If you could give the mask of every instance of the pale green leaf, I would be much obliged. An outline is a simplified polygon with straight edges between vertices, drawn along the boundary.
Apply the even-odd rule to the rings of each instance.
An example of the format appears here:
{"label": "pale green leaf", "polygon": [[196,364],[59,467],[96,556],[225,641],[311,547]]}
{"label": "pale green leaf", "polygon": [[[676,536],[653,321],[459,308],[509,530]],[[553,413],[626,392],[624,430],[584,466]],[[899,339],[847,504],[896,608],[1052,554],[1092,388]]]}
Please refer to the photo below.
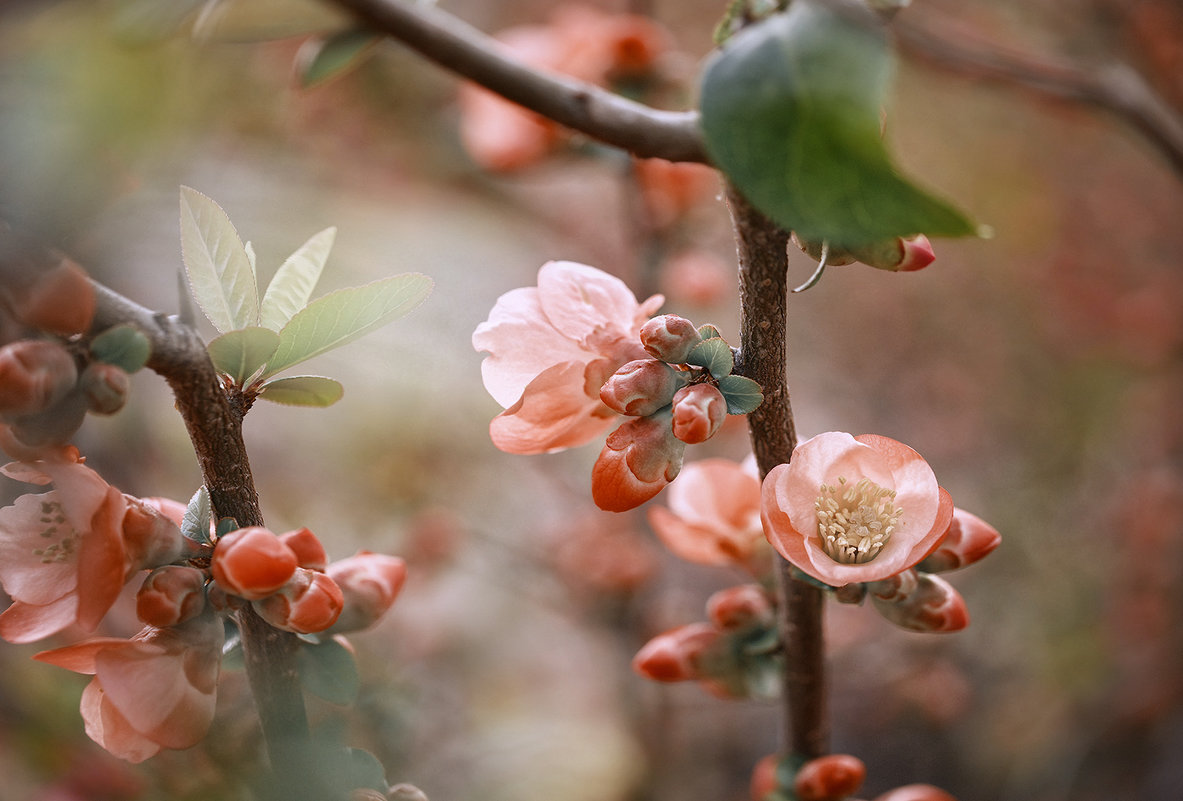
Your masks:
{"label": "pale green leaf", "polygon": [[211,500],[207,488],[202,484],[191,498],[185,510],[180,528],[183,535],[189,539],[199,543],[210,543],[212,512]]}
{"label": "pale green leaf", "polygon": [[258,324],[259,304],[255,275],[250,256],[225,212],[213,200],[191,188],[182,186],[180,192],[182,254],[194,298],[218,331],[224,332]]}
{"label": "pale green leaf", "polygon": [[321,273],[335,239],[336,228],[331,227],[314,235],[290,256],[274,275],[264,295],[260,308],[260,325],[278,331],[299,311],[306,306]]}
{"label": "pale green leaf", "polygon": [[336,380],[319,376],[294,376],[270,380],[261,386],[259,396],[264,399],[281,404],[316,407],[326,407],[340,400],[344,393],[344,387]]}
{"label": "pale green leaf", "polygon": [[339,290],[317,299],[293,316],[280,332],[280,346],[268,366],[266,376],[273,375],[298,363],[348,343],[408,313],[425,300],[432,287],[431,279],[419,273],[408,273],[376,281],[366,285]]}
{"label": "pale green leaf", "polygon": [[717,379],[730,374],[734,366],[734,359],[730,346],[721,338],[715,337],[702,341],[691,351],[686,360],[687,364],[704,367]]}
{"label": "pale green leaf", "polygon": [[310,87],[343,73],[360,62],[383,36],[365,28],[351,28],[327,36],[307,40],[297,56],[297,69],[302,87]]}
{"label": "pale green leaf", "polygon": [[914,234],[961,236],[977,233],[975,226],[950,205],[911,184],[897,172],[880,134],[880,118],[894,69],[894,56],[881,25],[869,11],[861,21],[816,0],[794,0],[788,10],[736,33],[706,66],[702,88],[702,123],[707,149],[714,161],[749,201],[784,227],[808,239],[828,240],[832,246],[848,248]]}
{"label": "pale green leaf", "polygon": [[754,380],[739,375],[728,375],[718,379],[718,388],[724,396],[729,414],[747,414],[753,411],[763,403],[763,397],[760,385]]}
{"label": "pale green leaf", "polygon": [[227,332],[211,341],[207,346],[211,359],[218,370],[230,376],[240,386],[244,385],[271,357],[279,346],[280,338],[276,332],[266,328],[252,326]]}

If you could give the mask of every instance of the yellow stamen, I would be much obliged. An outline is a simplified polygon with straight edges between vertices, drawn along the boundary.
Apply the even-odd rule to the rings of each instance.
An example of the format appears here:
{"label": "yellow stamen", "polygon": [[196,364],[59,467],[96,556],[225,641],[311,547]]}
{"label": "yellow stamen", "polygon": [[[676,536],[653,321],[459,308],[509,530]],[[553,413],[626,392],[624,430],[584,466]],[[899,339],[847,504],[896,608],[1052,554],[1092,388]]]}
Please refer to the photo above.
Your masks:
{"label": "yellow stamen", "polygon": [[839,477],[837,486],[822,484],[815,505],[818,518],[818,531],[824,552],[834,560],[843,564],[860,564],[875,559],[896,529],[903,524],[900,519],[903,509],[892,504],[897,492],[882,487],[865,477],[851,487],[844,477]]}

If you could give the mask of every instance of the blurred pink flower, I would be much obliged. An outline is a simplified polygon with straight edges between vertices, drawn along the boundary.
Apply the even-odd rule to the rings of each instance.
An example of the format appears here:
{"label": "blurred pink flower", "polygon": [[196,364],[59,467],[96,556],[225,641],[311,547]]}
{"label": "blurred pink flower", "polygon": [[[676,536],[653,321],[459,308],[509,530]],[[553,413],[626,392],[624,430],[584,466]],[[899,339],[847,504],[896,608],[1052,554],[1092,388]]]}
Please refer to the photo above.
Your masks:
{"label": "blurred pink flower", "polygon": [[180,554],[181,541],[180,529],[153,508],[112,488],[94,471],[77,461],[55,459],[26,463],[9,463],[1,471],[13,478],[35,484],[53,483],[55,488],[47,493],[22,495],[13,505],[0,509],[0,581],[14,601],[0,616],[0,636],[11,642],[24,643],[44,638],[76,623],[91,632],[117,598],[128,578],[136,571],[169,562]]}
{"label": "blurred pink flower", "polygon": [[686,465],[669,491],[669,508],[654,507],[649,510],[649,522],[667,548],[682,559],[700,564],[749,566],[762,538],[760,523],[760,482],[752,472],[739,463],[724,459],[704,459]]}
{"label": "blurred pink flower", "polygon": [[666,631],[650,639],[632,659],[632,668],[640,675],[655,681],[674,682],[700,679],[704,678],[699,661],[703,654],[718,642],[721,636],[720,630],[710,623],[692,623]]}
{"label": "blurred pink flower", "polygon": [[600,387],[624,363],[649,356],[640,345],[638,331],[664,301],[657,294],[640,304],[622,280],[587,265],[561,261],[547,263],[539,270],[537,287],[516,289],[501,295],[486,321],[479,325],[471,338],[475,349],[491,353],[481,365],[485,388],[506,410],[492,421],[489,432],[495,445],[505,452],[524,454],[549,452],[590,442],[611,426],[617,415],[600,401]]}
{"label": "blurred pink flower", "polygon": [[764,532],[771,544],[794,566],[821,582],[838,588],[849,583],[878,581],[897,574],[917,564],[936,548],[951,524],[953,507],[950,495],[938,485],[931,468],[917,452],[899,442],[877,435],[852,436],[841,432],[827,432],[799,444],[789,463],[776,466],[766,477],[762,485],[761,514]]}
{"label": "blurred pink flower", "polygon": [[210,611],[181,625],[162,628],[149,626],[129,640],[104,637],[37,654],[34,659],[94,677],[83,693],[80,708],[87,734],[110,753],[130,762],[141,762],[165,748],[182,749],[196,745],[206,734],[214,714],[216,691],[224,635],[222,622]]}

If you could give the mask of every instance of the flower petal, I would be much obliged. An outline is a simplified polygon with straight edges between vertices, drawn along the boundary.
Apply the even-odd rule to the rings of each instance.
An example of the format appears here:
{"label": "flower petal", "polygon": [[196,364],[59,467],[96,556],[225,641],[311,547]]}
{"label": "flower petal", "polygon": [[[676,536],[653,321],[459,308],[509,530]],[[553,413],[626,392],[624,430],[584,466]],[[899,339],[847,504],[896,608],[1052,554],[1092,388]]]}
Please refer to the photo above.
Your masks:
{"label": "flower petal", "polygon": [[538,277],[538,295],[542,310],[553,327],[563,335],[578,342],[585,342],[598,327],[623,336],[636,337],[638,328],[636,320],[639,306],[634,294],[621,279],[592,267],[568,261],[552,261],[541,267]]}
{"label": "flower petal", "polygon": [[550,452],[584,444],[596,438],[611,425],[615,416],[598,398],[590,398],[585,391],[585,365],[577,362],[565,362],[546,369],[530,382],[519,400],[491,422],[490,433],[493,443],[502,451],[518,454],[534,454]]}
{"label": "flower petal", "polygon": [[135,730],[110,702],[98,680],[94,678],[83,692],[80,707],[87,735],[111,754],[132,763],[139,763],[159,753],[162,746]]}
{"label": "flower petal", "polygon": [[61,631],[75,622],[77,611],[77,594],[69,593],[45,605],[35,605],[16,600],[0,615],[0,637],[11,643],[25,643],[34,642]]}

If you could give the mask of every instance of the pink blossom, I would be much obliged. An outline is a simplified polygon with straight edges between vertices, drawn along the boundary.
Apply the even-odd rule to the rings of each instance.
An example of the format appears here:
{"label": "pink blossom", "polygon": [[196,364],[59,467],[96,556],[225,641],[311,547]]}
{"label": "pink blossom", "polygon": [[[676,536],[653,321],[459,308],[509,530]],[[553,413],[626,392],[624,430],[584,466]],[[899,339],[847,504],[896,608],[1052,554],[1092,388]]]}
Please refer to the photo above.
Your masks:
{"label": "pink blossom", "polygon": [[140,569],[166,563],[179,555],[181,539],[178,527],[147,506],[109,486],[99,475],[79,462],[48,460],[29,463],[11,463],[2,469],[8,476],[34,484],[54,483],[55,488],[47,493],[22,495],[13,505],[0,509],[0,581],[14,602],[0,617],[0,636],[11,642],[31,642],[51,635],[75,623],[92,631],[117,598],[128,578]]}
{"label": "pink blossom", "polygon": [[676,555],[691,562],[709,565],[748,565],[763,538],[760,526],[760,482],[753,473],[740,464],[726,459],[705,459],[685,465],[678,481],[671,486],[668,497],[669,508],[655,507],[649,510],[649,521],[664,544]]}
{"label": "pink blossom", "polygon": [[761,518],[767,540],[794,566],[823,583],[836,587],[857,582],[870,582],[888,578],[917,564],[936,548],[950,525],[953,507],[950,495],[938,485],[932,470],[920,455],[900,442],[876,435],[853,436],[839,432],[826,432],[802,443],[795,449],[789,464],[777,465],[766,477],[762,485]]}
{"label": "pink blossom", "polygon": [[539,270],[537,287],[516,289],[501,295],[486,321],[479,325],[471,338],[475,349],[491,353],[481,365],[485,388],[506,410],[491,422],[490,433],[495,445],[505,452],[524,454],[545,453],[590,442],[609,428],[617,415],[600,401],[600,387],[620,366],[632,360],[648,358],[638,339],[639,329],[664,301],[656,295],[639,304],[622,280],[591,267],[571,262],[549,262]]}
{"label": "pink blossom", "polygon": [[181,625],[162,628],[148,626],[130,640],[102,637],[38,654],[33,658],[94,677],[83,693],[80,708],[87,734],[110,753],[131,762],[141,762],[165,748],[181,749],[193,746],[205,736],[214,715],[217,682],[224,634],[221,620],[208,612]]}

